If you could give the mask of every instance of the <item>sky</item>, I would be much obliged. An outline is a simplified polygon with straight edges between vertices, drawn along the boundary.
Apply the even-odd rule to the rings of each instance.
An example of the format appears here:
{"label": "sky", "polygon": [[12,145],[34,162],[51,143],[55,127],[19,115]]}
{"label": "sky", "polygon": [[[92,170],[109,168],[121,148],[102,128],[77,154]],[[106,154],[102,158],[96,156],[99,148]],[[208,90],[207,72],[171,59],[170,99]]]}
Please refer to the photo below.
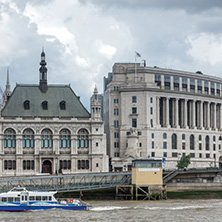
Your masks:
{"label": "sky", "polygon": [[40,55],[43,47],[45,52],[48,71],[48,84],[70,84],[74,91],[80,98],[85,107],[90,111],[90,97],[96,84],[99,93],[103,93],[103,77],[107,76],[115,62],[135,62],[135,51],[141,54],[141,60],[146,60],[146,65],[193,72],[200,71],[205,74],[222,77],[222,0],[217,0],[121,0],[0,0],[0,87],[5,90],[7,67],[9,67],[11,89],[17,84],[39,84]]}

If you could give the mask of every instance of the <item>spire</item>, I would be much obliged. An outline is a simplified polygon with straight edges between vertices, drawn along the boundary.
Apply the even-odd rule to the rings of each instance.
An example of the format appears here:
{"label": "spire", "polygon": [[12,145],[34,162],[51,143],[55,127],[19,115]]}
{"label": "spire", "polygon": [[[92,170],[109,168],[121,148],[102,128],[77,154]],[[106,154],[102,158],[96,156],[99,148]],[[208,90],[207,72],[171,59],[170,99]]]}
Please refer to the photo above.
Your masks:
{"label": "spire", "polygon": [[40,65],[41,67],[39,68],[40,74],[40,82],[39,87],[42,92],[46,92],[48,88],[47,83],[47,70],[46,66],[47,64],[45,60],[45,57],[44,48],[42,48],[41,59]]}
{"label": "spire", "polygon": [[93,94],[94,92],[94,99],[97,100],[98,100],[98,90],[96,84],[95,86]]}
{"label": "spire", "polygon": [[6,100],[7,102],[10,97],[11,95],[10,83],[9,80],[9,69],[7,66],[7,76],[6,87],[5,92]]}
{"label": "spire", "polygon": [[101,121],[101,102],[98,98],[98,91],[96,86],[96,84],[93,92],[93,96],[90,98],[92,98],[91,101],[91,116],[93,120],[97,121]]}

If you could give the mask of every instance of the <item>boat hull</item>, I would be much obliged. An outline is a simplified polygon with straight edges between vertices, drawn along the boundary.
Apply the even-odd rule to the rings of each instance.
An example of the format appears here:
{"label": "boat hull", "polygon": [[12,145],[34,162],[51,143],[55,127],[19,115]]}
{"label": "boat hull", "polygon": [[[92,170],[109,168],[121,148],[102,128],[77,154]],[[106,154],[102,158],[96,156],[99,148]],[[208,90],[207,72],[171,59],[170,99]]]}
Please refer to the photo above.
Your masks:
{"label": "boat hull", "polygon": [[55,206],[35,206],[29,205],[25,206],[18,205],[14,206],[0,206],[0,211],[12,211],[16,212],[21,211],[26,211],[43,210],[58,209],[69,210],[87,210],[87,206],[64,206],[60,205],[59,207],[59,205]]}

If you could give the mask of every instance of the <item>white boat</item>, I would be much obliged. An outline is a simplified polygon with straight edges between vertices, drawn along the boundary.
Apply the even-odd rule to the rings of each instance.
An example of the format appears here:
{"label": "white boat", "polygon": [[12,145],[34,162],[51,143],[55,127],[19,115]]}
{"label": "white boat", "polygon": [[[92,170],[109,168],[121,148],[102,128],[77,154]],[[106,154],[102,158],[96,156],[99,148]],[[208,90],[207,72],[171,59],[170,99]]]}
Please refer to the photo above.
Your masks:
{"label": "white boat", "polygon": [[83,203],[81,200],[69,198],[67,199],[58,200],[53,196],[58,192],[46,191],[29,191],[24,187],[14,187],[14,188],[7,192],[3,193],[0,194],[0,211],[19,211],[40,210],[44,210],[56,208],[58,209],[73,210],[86,210],[88,209],[87,204]]}

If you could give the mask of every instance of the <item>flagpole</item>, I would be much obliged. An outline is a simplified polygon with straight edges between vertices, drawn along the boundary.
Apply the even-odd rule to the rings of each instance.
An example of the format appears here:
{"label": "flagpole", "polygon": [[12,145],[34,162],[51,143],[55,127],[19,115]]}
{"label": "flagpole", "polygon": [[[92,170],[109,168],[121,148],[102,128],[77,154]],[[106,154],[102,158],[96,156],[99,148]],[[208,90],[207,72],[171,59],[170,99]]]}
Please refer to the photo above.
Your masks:
{"label": "flagpole", "polygon": [[135,51],[135,73],[134,82],[136,82],[137,74],[136,63],[136,59],[137,55]]}

